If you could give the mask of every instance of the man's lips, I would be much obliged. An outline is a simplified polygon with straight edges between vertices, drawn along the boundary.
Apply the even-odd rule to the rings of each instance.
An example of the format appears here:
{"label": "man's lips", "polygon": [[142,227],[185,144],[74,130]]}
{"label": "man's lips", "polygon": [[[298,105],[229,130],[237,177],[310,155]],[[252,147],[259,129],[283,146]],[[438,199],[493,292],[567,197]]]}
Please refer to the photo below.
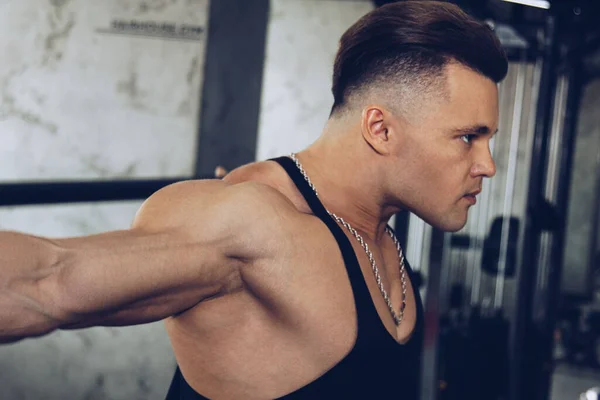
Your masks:
{"label": "man's lips", "polygon": [[481,189],[478,189],[474,191],[466,194],[466,195],[463,196],[467,201],[473,205],[475,205],[477,202],[476,196],[481,193]]}

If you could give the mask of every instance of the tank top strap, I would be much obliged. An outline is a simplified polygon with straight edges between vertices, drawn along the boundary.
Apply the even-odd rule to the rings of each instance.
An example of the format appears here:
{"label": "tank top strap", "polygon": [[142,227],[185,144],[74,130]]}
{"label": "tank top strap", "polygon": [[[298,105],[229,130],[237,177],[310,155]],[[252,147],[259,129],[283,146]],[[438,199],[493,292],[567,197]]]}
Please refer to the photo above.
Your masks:
{"label": "tank top strap", "polygon": [[338,224],[329,214],[292,159],[288,157],[280,157],[269,160],[276,162],[281,165],[293,181],[313,212],[328,228],[334,237],[341,251],[344,262],[354,296],[355,305],[357,312],[358,331],[359,331],[357,346],[361,341],[361,330],[361,326],[367,326],[373,323],[372,318],[379,319],[361,270],[356,254],[348,238]]}

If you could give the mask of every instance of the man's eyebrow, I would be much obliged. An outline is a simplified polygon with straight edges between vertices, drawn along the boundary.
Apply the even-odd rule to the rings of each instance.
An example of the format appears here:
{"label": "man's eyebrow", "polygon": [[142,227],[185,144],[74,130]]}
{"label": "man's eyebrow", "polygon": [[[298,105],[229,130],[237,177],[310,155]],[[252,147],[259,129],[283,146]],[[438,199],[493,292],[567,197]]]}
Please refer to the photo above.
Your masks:
{"label": "man's eyebrow", "polygon": [[[488,126],[484,125],[473,125],[475,126],[470,126],[466,127],[458,128],[454,130],[455,133],[466,134],[471,134],[484,135],[488,134],[492,131],[491,130]],[[492,136],[496,134],[499,130],[497,128],[492,135]]]}

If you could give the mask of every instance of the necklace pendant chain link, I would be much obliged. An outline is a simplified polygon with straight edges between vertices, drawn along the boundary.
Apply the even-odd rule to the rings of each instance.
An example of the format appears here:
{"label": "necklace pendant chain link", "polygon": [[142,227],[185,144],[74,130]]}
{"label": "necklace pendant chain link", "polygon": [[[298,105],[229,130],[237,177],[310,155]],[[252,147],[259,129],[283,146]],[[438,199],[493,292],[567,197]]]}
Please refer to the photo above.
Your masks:
{"label": "necklace pendant chain link", "polygon": [[[396,325],[399,326],[403,320],[406,306],[406,297],[407,287],[405,261],[404,255],[400,244],[393,231],[387,226],[386,231],[390,236],[394,242],[398,254],[401,285],[402,289],[402,303],[398,314],[396,312],[390,298],[387,292],[383,286],[382,280],[374,257],[363,237],[347,222],[342,218],[326,209],[327,213],[339,224],[345,228],[354,236],[365,252],[371,265],[377,285]],[[294,162],[300,172],[317,197],[319,197],[317,190],[310,179],[294,153],[289,156]]]}

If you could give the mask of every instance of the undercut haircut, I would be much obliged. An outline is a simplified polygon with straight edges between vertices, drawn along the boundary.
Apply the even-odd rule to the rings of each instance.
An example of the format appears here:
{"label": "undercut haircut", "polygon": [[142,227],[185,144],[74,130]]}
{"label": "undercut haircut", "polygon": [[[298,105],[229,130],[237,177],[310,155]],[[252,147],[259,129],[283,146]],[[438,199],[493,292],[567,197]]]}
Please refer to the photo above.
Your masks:
{"label": "undercut haircut", "polygon": [[[385,90],[393,86],[409,86],[411,94],[421,97],[435,88],[440,89],[438,83],[444,75],[445,66],[451,63],[459,63],[498,83],[504,79],[508,70],[508,60],[499,40],[489,25],[474,18],[453,4],[440,1],[420,1],[412,0],[393,3],[377,8],[360,19],[343,34],[335,60],[332,89],[334,100],[331,115],[336,114],[347,108],[352,99],[375,87]],[[402,97],[406,88],[395,95]]]}

